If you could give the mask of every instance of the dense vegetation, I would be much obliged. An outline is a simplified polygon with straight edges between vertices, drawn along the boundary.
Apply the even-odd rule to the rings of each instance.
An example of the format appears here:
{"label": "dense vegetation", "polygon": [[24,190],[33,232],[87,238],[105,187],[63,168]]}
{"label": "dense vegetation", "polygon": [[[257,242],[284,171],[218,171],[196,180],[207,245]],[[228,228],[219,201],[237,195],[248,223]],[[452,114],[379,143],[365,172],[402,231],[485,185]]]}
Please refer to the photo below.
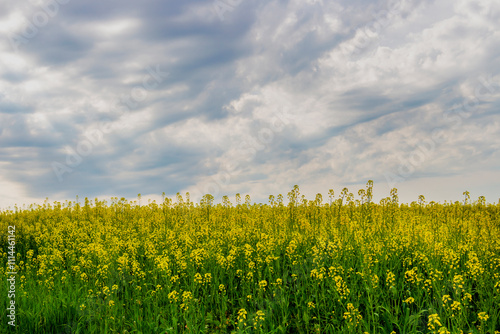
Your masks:
{"label": "dense vegetation", "polygon": [[4,310],[9,307],[8,256],[9,251],[8,226],[15,226],[15,300],[16,304],[15,327],[8,325],[9,318],[4,317],[0,326],[2,332],[32,333],[394,333],[500,333],[500,324],[500,204],[487,204],[482,197],[473,202],[466,196],[464,203],[426,203],[423,196],[411,204],[398,204],[397,189],[379,203],[372,202],[372,181],[355,196],[345,189],[336,197],[331,189],[325,204],[319,193],[314,200],[304,199],[296,185],[289,193],[286,206],[281,195],[269,197],[269,204],[251,204],[248,194],[243,204],[238,194],[233,205],[225,195],[221,204],[214,205],[212,195],[206,195],[200,203],[194,203],[178,194],[175,202],[167,198],[160,204],[153,202],[146,205],[115,198],[110,204],[100,200],[36,205],[21,209],[7,210],[0,213],[0,278],[0,305]]}

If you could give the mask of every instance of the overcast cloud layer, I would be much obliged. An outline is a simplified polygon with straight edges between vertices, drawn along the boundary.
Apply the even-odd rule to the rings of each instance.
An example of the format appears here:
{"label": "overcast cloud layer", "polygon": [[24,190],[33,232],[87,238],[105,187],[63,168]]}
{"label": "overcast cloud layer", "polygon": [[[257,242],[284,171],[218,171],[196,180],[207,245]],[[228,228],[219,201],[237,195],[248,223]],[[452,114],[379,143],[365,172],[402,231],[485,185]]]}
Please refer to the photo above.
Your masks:
{"label": "overcast cloud layer", "polygon": [[266,202],[269,195],[288,192],[296,183],[308,197],[334,189],[337,196],[344,186],[354,193],[370,179],[374,181],[376,199],[388,196],[390,188],[397,187],[403,202],[414,201],[421,193],[430,201],[461,200],[466,189],[474,199],[483,194],[490,203],[500,199],[500,2],[492,0],[340,1],[305,0],[289,1],[232,0],[200,1],[123,1],[35,0],[0,4],[0,152],[0,207],[51,200],[116,196],[134,199],[139,193],[157,198],[164,192],[169,196],[189,191],[194,201],[209,192],[219,199],[224,195],[250,194],[253,201]]}

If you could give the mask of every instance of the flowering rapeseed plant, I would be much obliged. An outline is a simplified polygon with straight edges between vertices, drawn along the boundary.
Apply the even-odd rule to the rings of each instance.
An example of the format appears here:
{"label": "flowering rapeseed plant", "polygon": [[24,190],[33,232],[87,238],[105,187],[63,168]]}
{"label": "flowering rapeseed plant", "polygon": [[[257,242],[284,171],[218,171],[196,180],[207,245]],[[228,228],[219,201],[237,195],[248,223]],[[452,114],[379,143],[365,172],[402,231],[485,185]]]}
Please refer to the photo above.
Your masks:
{"label": "flowering rapeseed plant", "polygon": [[[6,234],[0,236],[0,277],[5,283],[13,267],[17,273],[15,285],[18,316],[23,319],[13,331],[19,333],[47,333],[78,330],[85,333],[128,332],[182,332],[191,331],[256,333],[278,332],[331,333],[371,333],[382,325],[386,332],[397,331],[429,333],[498,332],[500,293],[500,205],[472,201],[440,204],[420,198],[418,202],[399,204],[396,188],[378,203],[373,202],[372,182],[363,191],[351,192],[344,188],[336,198],[331,190],[326,204],[319,195],[308,201],[295,186],[288,195],[270,196],[269,204],[252,204],[249,196],[237,196],[233,205],[227,196],[220,205],[207,195],[200,203],[192,202],[188,194],[143,205],[115,197],[108,203],[97,199],[62,203],[57,202],[0,212],[0,230],[7,231],[9,226],[16,226],[16,254],[10,256]],[[0,284],[0,295],[7,296],[6,284]]]}

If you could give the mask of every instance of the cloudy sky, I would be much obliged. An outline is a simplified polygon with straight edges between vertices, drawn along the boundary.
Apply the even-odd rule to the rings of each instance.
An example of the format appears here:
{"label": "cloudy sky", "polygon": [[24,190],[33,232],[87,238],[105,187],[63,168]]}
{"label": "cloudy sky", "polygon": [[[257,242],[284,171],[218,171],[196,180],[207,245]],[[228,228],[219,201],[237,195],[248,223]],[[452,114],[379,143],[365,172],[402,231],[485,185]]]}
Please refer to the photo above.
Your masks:
{"label": "cloudy sky", "polygon": [[354,193],[372,179],[376,199],[388,196],[390,188],[397,187],[402,201],[411,202],[423,193],[428,201],[461,200],[466,189],[474,200],[483,194],[490,203],[500,199],[500,2],[492,0],[388,1],[264,0],[129,1],[33,0],[0,3],[0,207],[66,199],[119,196],[134,199],[139,192],[145,197],[190,192],[194,201],[209,192],[219,199],[224,195],[250,194],[255,202],[266,202],[269,195],[285,194],[297,183],[308,198],[333,188],[337,196],[345,186]]}

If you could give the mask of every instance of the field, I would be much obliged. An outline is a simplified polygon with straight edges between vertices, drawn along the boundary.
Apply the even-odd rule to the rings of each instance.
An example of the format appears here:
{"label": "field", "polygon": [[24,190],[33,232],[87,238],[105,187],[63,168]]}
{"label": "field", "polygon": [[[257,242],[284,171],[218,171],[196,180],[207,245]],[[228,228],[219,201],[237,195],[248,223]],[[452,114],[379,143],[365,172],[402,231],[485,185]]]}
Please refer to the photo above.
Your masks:
{"label": "field", "polygon": [[338,195],[330,189],[329,198],[304,199],[296,185],[288,194],[286,204],[282,196],[270,196],[268,204],[252,204],[248,195],[242,200],[238,194],[232,202],[226,195],[220,204],[214,205],[212,195],[205,195],[200,203],[191,202],[188,194],[159,203],[143,203],[115,198],[109,203],[100,200],[46,204],[0,212],[1,306],[4,311],[15,301],[14,317],[1,317],[0,333],[358,333],[500,333],[500,204],[487,204],[483,197],[472,201],[466,192],[464,202],[446,203],[427,203],[422,195],[412,204],[399,204],[396,188],[378,204],[372,201],[373,182],[354,195],[345,189]]}

